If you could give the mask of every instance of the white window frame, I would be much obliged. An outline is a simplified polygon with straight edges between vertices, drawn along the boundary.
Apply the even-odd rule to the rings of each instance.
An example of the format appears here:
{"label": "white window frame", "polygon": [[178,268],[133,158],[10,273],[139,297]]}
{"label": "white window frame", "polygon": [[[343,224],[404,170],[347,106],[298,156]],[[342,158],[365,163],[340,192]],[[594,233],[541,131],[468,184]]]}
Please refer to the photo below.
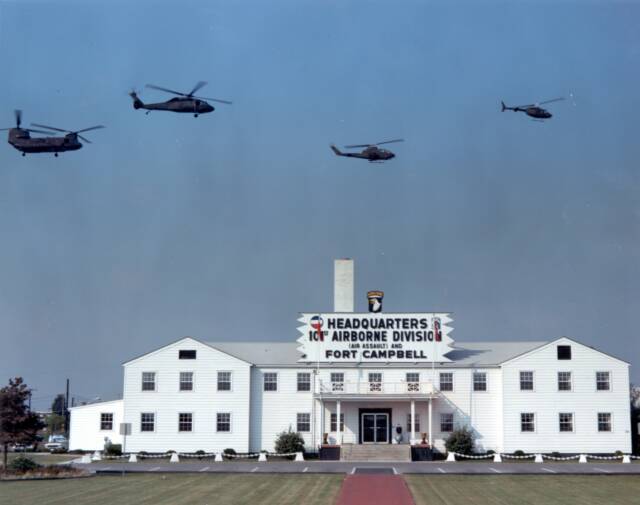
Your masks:
{"label": "white window frame", "polygon": [[[216,391],[218,392],[225,393],[229,393],[233,392],[233,372],[228,370],[219,370],[216,374]],[[229,389],[220,389],[219,386],[221,381],[220,380],[220,374],[223,373],[228,373],[229,375]]]}
{"label": "white window frame", "polygon": [[[156,371],[142,371],[140,377],[141,381],[140,385],[142,394],[143,393],[150,393],[157,392],[158,390],[158,372]],[[144,374],[147,374],[150,373],[154,374],[154,381],[153,379],[154,388],[152,389],[144,389]]]}
{"label": "white window frame", "polygon": [[[265,393],[274,393],[278,392],[279,388],[279,373],[277,372],[263,372],[263,380],[262,391]],[[267,375],[274,375],[276,383],[275,381],[276,388],[274,389],[267,389],[265,388],[266,384],[266,379]]]}
{"label": "white window frame", "polygon": [[[609,434],[614,432],[614,417],[612,412],[597,412],[596,415],[596,428],[598,433],[600,433]],[[602,414],[608,414],[609,416],[609,422],[610,430],[606,431],[602,431],[598,428],[600,428],[600,423],[599,416]]]}
{"label": "white window frame", "polygon": [[[233,417],[231,412],[216,412],[216,433],[230,434],[233,430],[233,426],[232,421]],[[220,430],[218,428],[218,415],[228,415],[229,417],[229,429],[228,431]]]}
{"label": "white window frame", "polygon": [[[488,373],[485,371],[476,371],[472,372],[472,388],[471,388],[473,393],[488,393],[489,391],[489,380]],[[476,374],[481,375],[479,374],[483,374],[485,378],[485,389],[483,390],[476,390],[475,387],[476,382],[475,379]]]}
{"label": "white window frame", "polygon": [[[441,412],[440,414],[440,418],[438,427],[440,433],[450,433],[454,431],[455,429],[455,414],[452,412]],[[444,431],[442,430],[443,422],[443,417],[444,415],[451,416],[451,430]]]}
{"label": "white window frame", "polygon": [[[596,370],[595,375],[595,391],[598,393],[608,393],[612,391],[612,375],[611,371],[607,370]],[[608,375],[608,389],[598,389],[598,373],[607,373]]]}
{"label": "white window frame", "polygon": [[[311,433],[311,414],[308,412],[297,412],[296,415],[296,432],[301,433]],[[299,417],[300,415],[304,415],[308,416],[308,423],[309,429],[307,430],[300,430],[299,427],[300,422],[299,421]]]}
{"label": "white window frame", "polygon": [[[575,417],[575,413],[571,412],[558,412],[558,416],[557,418],[558,426],[557,424],[559,434],[571,433],[575,433],[576,432],[576,428],[575,424],[576,420]],[[560,417],[562,414],[567,415],[571,415],[571,430],[561,430],[560,426],[561,424]]]}
{"label": "white window frame", "polygon": [[[418,412],[415,413],[414,426],[414,432],[416,433],[420,433],[421,431],[421,423],[420,416]],[[407,412],[406,419],[406,424],[405,428],[407,428],[407,432],[410,437],[411,431],[411,427],[410,422],[411,412]]]}
{"label": "white window frame", "polygon": [[[531,370],[520,370],[518,376],[519,374],[519,391],[526,392],[535,392],[535,371]],[[522,389],[522,375],[520,375],[524,373],[530,373],[531,375],[531,389]]]}
{"label": "white window frame", "polygon": [[[377,371],[367,372],[367,376],[368,390],[369,392],[373,392],[382,393],[384,389],[384,373]],[[380,381],[371,381],[371,374],[380,375]]]}
{"label": "white window frame", "polygon": [[[138,426],[140,434],[154,433],[156,432],[157,422],[157,413],[155,412],[151,412],[145,411],[147,412],[140,412],[139,420],[139,424]],[[142,414],[153,415],[153,430],[142,430],[142,425],[143,423],[142,418]]]}
{"label": "white window frame", "polygon": [[[438,387],[440,391],[453,393],[455,389],[455,385],[454,372],[439,372],[438,381],[439,379]],[[443,390],[441,387],[442,383],[441,379],[443,374],[446,374],[451,376],[451,389],[449,390]]]}
{"label": "white window frame", "polygon": [[[183,371],[185,370],[178,372],[178,392],[181,393],[191,393],[195,391],[195,373],[192,371]],[[191,375],[191,389],[186,389],[184,390],[180,387],[182,387],[182,376],[183,372],[185,374],[190,373]]]}
{"label": "white window frame", "polygon": [[[520,433],[523,434],[533,434],[537,433],[537,413],[535,412],[520,412],[519,420],[520,426]],[[533,430],[531,431],[526,431],[522,429],[523,422],[522,420],[522,416],[526,414],[530,414],[533,415],[533,420],[532,422],[533,426]]]}
{"label": "white window frame", "polygon": [[[573,380],[574,376],[573,371],[565,370],[561,370],[557,372],[556,377],[556,383],[557,391],[561,393],[566,393],[573,392]],[[560,374],[562,373],[568,373],[569,375],[569,389],[560,389]]]}
{"label": "white window frame", "polygon": [[[195,431],[195,416],[193,412],[177,412],[177,418],[178,416],[177,425],[177,432],[180,434],[194,433]],[[180,430],[180,415],[184,415],[182,414],[190,414],[191,416],[191,430],[187,431],[188,430]]]}
{"label": "white window frame", "polygon": [[[333,392],[342,392],[344,391],[345,379],[345,373],[343,372],[331,372],[330,374],[331,390]],[[340,381],[333,381],[333,376],[334,374],[338,374],[342,376],[342,380]]]}
{"label": "white window frame", "polygon": [[[330,423],[329,432],[332,433],[337,433],[338,424],[337,423],[337,412],[331,412],[329,418]],[[345,413],[341,412],[340,416],[341,420],[340,425],[341,423],[341,432],[345,433],[344,432],[345,424]],[[334,422],[333,420],[335,417],[336,421]],[[333,429],[334,425],[335,423],[335,430]]]}
{"label": "white window frame", "polygon": [[[312,379],[313,381],[312,374],[309,372],[296,372],[296,392],[304,393],[308,393],[312,391]],[[308,379],[309,389],[307,390],[301,390],[300,387],[300,375],[304,375],[308,376],[309,381]]]}
{"label": "white window frame", "polygon": [[[105,431],[103,432],[113,431],[114,421],[114,413],[112,412],[100,412],[100,430],[98,431]],[[103,415],[110,415],[111,417],[111,428],[109,429],[103,429],[102,426],[103,423],[102,418]]]}

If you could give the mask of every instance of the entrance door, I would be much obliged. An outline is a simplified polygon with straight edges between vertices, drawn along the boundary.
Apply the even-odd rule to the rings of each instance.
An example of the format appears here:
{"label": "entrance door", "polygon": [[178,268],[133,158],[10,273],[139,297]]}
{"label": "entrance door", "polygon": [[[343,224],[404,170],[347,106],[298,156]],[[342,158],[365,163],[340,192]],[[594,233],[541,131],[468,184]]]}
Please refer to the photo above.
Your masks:
{"label": "entrance door", "polygon": [[388,437],[389,415],[385,413],[364,413],[361,417],[362,443],[389,443]]}

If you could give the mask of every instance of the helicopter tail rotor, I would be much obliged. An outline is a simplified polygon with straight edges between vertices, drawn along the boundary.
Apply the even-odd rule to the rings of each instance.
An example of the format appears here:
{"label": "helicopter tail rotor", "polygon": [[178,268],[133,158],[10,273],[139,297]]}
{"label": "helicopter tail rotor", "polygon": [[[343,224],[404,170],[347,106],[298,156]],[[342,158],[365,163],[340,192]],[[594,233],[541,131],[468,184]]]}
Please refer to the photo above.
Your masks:
{"label": "helicopter tail rotor", "polygon": [[20,128],[22,119],[22,110],[16,109],[14,112],[16,123],[16,128]]}
{"label": "helicopter tail rotor", "polygon": [[137,93],[135,89],[132,89],[129,94],[133,101],[133,105],[134,109],[139,109],[145,106],[144,105],[144,104],[140,98],[139,98]]}
{"label": "helicopter tail rotor", "polygon": [[332,144],[330,147],[335,154],[339,156],[343,155],[343,154],[336,146]]}
{"label": "helicopter tail rotor", "polygon": [[502,107],[501,111],[504,112],[507,108],[504,102],[502,100],[501,102],[501,107]]}

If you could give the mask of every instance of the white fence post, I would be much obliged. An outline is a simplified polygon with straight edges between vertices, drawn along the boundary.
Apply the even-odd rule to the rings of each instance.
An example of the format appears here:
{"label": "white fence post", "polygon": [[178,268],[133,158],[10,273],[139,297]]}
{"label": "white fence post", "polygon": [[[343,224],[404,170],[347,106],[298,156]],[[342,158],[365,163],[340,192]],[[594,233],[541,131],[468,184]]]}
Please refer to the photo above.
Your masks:
{"label": "white fence post", "polygon": [[502,459],[500,453],[495,453],[494,456],[493,462],[496,463],[501,463],[502,461]]}
{"label": "white fence post", "polygon": [[535,457],[534,462],[537,463],[542,463],[544,462],[541,454],[536,454]]}
{"label": "white fence post", "polygon": [[95,451],[91,459],[93,461],[101,461],[102,459],[101,454],[99,451]]}
{"label": "white fence post", "polygon": [[454,462],[456,461],[455,456],[455,452],[449,452],[447,457],[446,462]]}
{"label": "white fence post", "polygon": [[90,464],[92,459],[90,454],[84,454],[82,457],[80,462],[83,464]]}
{"label": "white fence post", "polygon": [[131,463],[136,463],[137,461],[137,455],[133,453],[131,455],[130,453],[129,460],[127,460]]}
{"label": "white fence post", "polygon": [[258,461],[261,462],[266,462],[267,460],[267,454],[263,452],[262,451],[259,455]]}
{"label": "white fence post", "polygon": [[224,461],[223,456],[224,455],[220,452],[215,454],[215,462],[222,462]]}
{"label": "white fence post", "polygon": [[623,463],[629,463],[631,462],[630,459],[629,455],[623,455],[622,462]]}
{"label": "white fence post", "polygon": [[176,452],[172,453],[170,460],[171,463],[177,463],[179,462],[179,458],[178,453],[174,453]]}
{"label": "white fence post", "polygon": [[585,454],[580,454],[578,463],[586,463],[588,462]]}
{"label": "white fence post", "polygon": [[297,452],[295,457],[295,461],[304,461],[304,457],[302,452]]}

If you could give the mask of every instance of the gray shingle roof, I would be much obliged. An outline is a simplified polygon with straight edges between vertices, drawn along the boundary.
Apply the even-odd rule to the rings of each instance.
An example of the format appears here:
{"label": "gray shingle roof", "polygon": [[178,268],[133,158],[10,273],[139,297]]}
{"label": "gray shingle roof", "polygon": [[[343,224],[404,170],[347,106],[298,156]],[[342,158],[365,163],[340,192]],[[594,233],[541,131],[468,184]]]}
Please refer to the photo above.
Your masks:
{"label": "gray shingle roof", "polygon": [[[453,350],[446,356],[452,361],[435,366],[457,367],[469,367],[496,366],[508,360],[537,348],[547,343],[542,341],[529,342],[456,342]],[[210,346],[235,357],[255,365],[268,366],[305,366],[304,362],[298,362],[301,355],[297,349],[300,345],[296,342],[205,342]],[[387,366],[405,367],[409,365],[415,367],[414,363],[395,363]],[[355,363],[334,363],[334,366],[353,366]],[[432,367],[431,363],[421,363],[418,367]],[[375,366],[375,363],[363,363],[363,366]],[[313,361],[307,366],[316,366]]]}

